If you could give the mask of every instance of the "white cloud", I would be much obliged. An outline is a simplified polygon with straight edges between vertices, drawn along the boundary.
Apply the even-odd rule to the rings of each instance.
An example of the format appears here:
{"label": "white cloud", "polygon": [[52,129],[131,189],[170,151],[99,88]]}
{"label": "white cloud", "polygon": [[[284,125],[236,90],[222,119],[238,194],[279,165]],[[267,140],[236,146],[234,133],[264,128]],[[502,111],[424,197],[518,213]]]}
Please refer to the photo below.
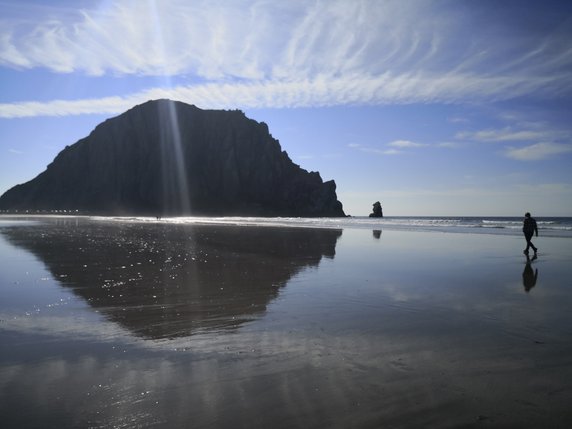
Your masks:
{"label": "white cloud", "polygon": [[394,149],[390,149],[386,150],[378,151],[373,151],[373,153],[376,153],[384,155],[398,155],[403,153],[404,152]]}
{"label": "white cloud", "polygon": [[506,127],[502,129],[490,129],[473,132],[458,132],[455,137],[459,139],[486,142],[501,142],[524,141],[530,141],[542,139],[563,137],[562,136],[566,134],[560,131],[548,130],[516,130],[510,127]]}
{"label": "white cloud", "polygon": [[9,150],[8,148],[8,152],[13,154],[20,155],[24,154],[24,152],[22,151],[10,148]]}
{"label": "white cloud", "polygon": [[415,148],[428,147],[428,144],[420,143],[415,142],[407,140],[396,140],[386,144],[389,149],[383,149],[372,147],[365,146],[361,144],[353,143],[348,144],[347,147],[358,150],[362,152],[380,155],[400,155],[406,153],[403,149],[410,149]]}
{"label": "white cloud", "polygon": [[572,144],[564,144],[549,142],[542,142],[520,148],[511,147],[506,152],[506,156],[510,158],[522,161],[531,161],[540,160],[563,154],[572,152]]}
{"label": "white cloud", "polygon": [[79,71],[92,75],[110,73],[156,75],[189,73],[208,79],[229,77],[290,79],[294,76],[310,77],[325,72],[339,74],[356,71],[383,72],[385,64],[380,57],[397,65],[412,57],[423,55],[428,47],[420,46],[415,50],[422,35],[410,35],[407,25],[409,14],[416,14],[417,7],[401,5],[397,2],[378,3],[361,0],[349,2],[343,0],[271,2],[264,0],[238,0],[231,2],[163,0],[142,2],[112,2],[89,9],[46,8],[29,15],[26,21],[4,18],[1,23],[0,64],[18,67],[45,67],[57,72]]}
{"label": "white cloud", "polygon": [[[389,73],[378,76],[359,76],[333,77],[319,76],[313,79],[297,80],[279,80],[216,82],[168,88],[154,88],[124,96],[71,100],[56,100],[45,102],[20,102],[0,104],[0,117],[6,118],[40,116],[61,116],[66,115],[119,113],[135,105],[151,99],[168,98],[193,104],[203,108],[277,108],[320,107],[340,105],[376,105],[403,104],[423,102],[437,102],[452,103],[461,98],[484,99],[495,92],[499,82],[490,85],[486,82],[481,82],[476,91],[465,85],[467,81],[479,78],[469,76],[446,80],[438,76],[404,75],[393,77]],[[508,79],[503,83],[518,92],[525,91],[516,89],[520,84],[527,85],[527,83]],[[515,93],[507,90],[506,94]]]}
{"label": "white cloud", "polygon": [[362,152],[367,153],[386,156],[399,155],[403,153],[402,151],[395,149],[384,149],[374,148],[355,143],[351,143],[347,145],[350,149],[355,149]]}
{"label": "white cloud", "polygon": [[542,132],[534,131],[522,131],[524,130],[515,131],[507,127],[500,130],[490,129],[491,130],[471,131],[463,131],[456,134],[456,138],[464,140],[472,140],[486,142],[495,142],[518,141],[534,140],[543,136]]}
{"label": "white cloud", "polygon": [[442,148],[454,149],[460,147],[461,145],[460,143],[456,142],[441,142],[436,145],[437,147]]}
{"label": "white cloud", "polygon": [[530,39],[506,38],[491,40],[495,31],[471,33],[472,45],[455,43],[477,24],[469,14],[450,17],[451,9],[431,2],[415,2],[354,0],[270,2],[266,0],[240,0],[229,2],[163,0],[143,2],[102,2],[90,9],[77,9],[27,5],[26,19],[17,18],[18,5],[10,5],[0,19],[0,66],[17,68],[46,68],[56,73],[78,72],[89,75],[126,75],[187,76],[204,83],[167,89],[155,88],[118,97],[76,100],[56,100],[43,103],[27,102],[0,104],[0,117],[102,113],[117,113],[139,102],[152,98],[167,97],[211,108],[229,107],[313,107],[339,105],[391,104],[504,100],[540,92],[546,97],[572,90],[572,76],[561,71],[572,63],[567,46],[549,34],[531,46]]}
{"label": "white cloud", "polygon": [[426,144],[418,143],[407,140],[396,140],[387,144],[387,146],[398,148],[417,148],[427,146]]}
{"label": "white cloud", "polygon": [[461,117],[451,117],[447,118],[448,122],[453,123],[466,123],[470,122],[469,119]]}

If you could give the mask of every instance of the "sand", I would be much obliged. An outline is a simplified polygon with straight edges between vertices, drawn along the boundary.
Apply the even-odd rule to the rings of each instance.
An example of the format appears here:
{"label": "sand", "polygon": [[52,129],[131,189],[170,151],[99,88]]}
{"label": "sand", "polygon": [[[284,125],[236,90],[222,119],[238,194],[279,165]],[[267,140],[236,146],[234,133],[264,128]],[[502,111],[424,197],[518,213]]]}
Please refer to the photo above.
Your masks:
{"label": "sand", "polygon": [[212,225],[173,225],[66,218],[51,218],[24,222],[1,218],[0,223],[0,416],[3,427],[289,427],[375,427],[569,427],[572,422],[572,287],[572,239],[539,237],[539,259],[528,262],[522,253],[522,237],[425,232],[318,229]]}

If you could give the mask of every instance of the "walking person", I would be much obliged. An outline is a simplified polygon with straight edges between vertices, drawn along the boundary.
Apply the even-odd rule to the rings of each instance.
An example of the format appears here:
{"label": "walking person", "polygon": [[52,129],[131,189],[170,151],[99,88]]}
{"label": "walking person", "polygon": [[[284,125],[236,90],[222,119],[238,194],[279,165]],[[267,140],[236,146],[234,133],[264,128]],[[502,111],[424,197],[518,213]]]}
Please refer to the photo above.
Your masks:
{"label": "walking person", "polygon": [[538,249],[531,241],[534,234],[538,235],[538,231],[537,224],[535,219],[531,217],[531,213],[527,212],[524,219],[522,232],[523,231],[527,244],[526,248],[523,253],[527,255],[529,254],[529,249],[532,248],[536,256]]}

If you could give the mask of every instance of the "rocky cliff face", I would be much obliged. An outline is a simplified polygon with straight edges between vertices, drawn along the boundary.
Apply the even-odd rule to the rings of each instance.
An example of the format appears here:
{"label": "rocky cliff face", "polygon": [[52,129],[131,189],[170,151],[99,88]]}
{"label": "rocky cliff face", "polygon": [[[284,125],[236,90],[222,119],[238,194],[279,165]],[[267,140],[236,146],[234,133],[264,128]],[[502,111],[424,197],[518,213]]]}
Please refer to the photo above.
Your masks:
{"label": "rocky cliff face", "polygon": [[13,187],[0,198],[0,210],[78,210],[92,213],[109,214],[182,215],[318,216],[344,216],[342,205],[337,199],[334,181],[323,182],[318,172],[308,172],[292,162],[269,132],[266,124],[249,119],[240,111],[202,110],[194,106],[168,100],[157,100],[142,104],[97,126],[89,136],[66,148],[57,156],[44,172],[29,182]]}

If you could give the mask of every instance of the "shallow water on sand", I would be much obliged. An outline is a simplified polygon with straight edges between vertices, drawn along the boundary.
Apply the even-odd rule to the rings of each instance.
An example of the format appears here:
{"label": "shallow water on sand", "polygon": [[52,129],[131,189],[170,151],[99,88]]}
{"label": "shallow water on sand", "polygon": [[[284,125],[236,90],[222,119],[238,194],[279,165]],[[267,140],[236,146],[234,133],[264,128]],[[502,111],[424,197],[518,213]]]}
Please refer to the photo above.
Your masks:
{"label": "shallow water on sand", "polygon": [[572,314],[572,242],[563,238],[538,237],[539,258],[527,264],[521,237],[354,229],[330,229],[116,222],[78,218],[47,218],[24,222],[3,218],[0,226],[0,421],[3,427],[525,427],[568,427],[572,421]]}

